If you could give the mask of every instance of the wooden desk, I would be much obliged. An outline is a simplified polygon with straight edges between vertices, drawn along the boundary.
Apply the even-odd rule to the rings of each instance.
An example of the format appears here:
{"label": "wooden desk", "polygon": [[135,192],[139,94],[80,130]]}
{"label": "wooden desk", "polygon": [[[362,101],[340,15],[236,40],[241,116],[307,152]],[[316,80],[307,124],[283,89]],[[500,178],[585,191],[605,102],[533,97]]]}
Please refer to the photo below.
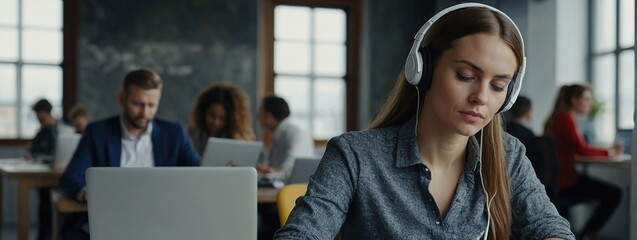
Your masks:
{"label": "wooden desk", "polygon": [[276,203],[277,201],[277,196],[279,189],[275,188],[264,187],[262,188],[258,188],[257,191],[257,202],[260,203]]}
{"label": "wooden desk", "polygon": [[38,164],[29,164],[20,159],[0,159],[0,188],[0,224],[2,221],[2,198],[3,194],[2,189],[2,177],[6,176],[9,179],[17,180],[18,186],[18,239],[23,240],[28,240],[29,216],[29,191],[31,188],[42,187],[53,187],[58,185],[58,180],[61,174],[61,173],[51,171],[48,165]]}
{"label": "wooden desk", "polygon": [[625,170],[630,170],[632,161],[631,159],[631,155],[625,154],[614,156],[577,156],[575,160],[577,164],[580,164],[586,167],[589,165],[594,165],[605,166]]}
{"label": "wooden desk", "polygon": [[[0,223],[2,223],[2,201],[3,197],[2,180],[5,175],[9,179],[15,179],[18,183],[18,240],[27,240],[29,227],[29,190],[38,187],[56,187],[62,173],[51,170],[48,165],[38,164],[27,164],[24,160],[13,158],[11,159],[0,159],[0,196]],[[58,200],[53,202],[60,213],[81,212],[87,211],[87,207],[85,203],[79,203],[67,197],[61,195],[55,198]],[[276,188],[259,188],[257,195],[257,203],[276,203],[278,191]]]}

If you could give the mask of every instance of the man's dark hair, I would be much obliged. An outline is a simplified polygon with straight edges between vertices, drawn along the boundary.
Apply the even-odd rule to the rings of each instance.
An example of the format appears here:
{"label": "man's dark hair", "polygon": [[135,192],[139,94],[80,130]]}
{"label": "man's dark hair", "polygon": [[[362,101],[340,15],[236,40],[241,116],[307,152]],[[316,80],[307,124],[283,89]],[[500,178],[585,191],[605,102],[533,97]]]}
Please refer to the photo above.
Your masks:
{"label": "man's dark hair", "polygon": [[289,107],[287,103],[283,98],[276,96],[268,96],[263,99],[263,111],[271,113],[276,120],[280,121],[286,118],[290,115],[290,112]]}
{"label": "man's dark hair", "polygon": [[41,99],[32,106],[32,110],[37,113],[38,112],[45,112],[49,114],[51,114],[52,108],[52,106],[50,102],[45,99]]}
{"label": "man's dark hair", "polygon": [[147,69],[138,69],[140,70],[135,70],[128,73],[125,77],[123,81],[123,88],[125,93],[128,94],[128,89],[133,85],[140,87],[147,90],[160,88],[163,84],[160,76],[151,70]]}
{"label": "man's dark hair", "polygon": [[523,96],[519,96],[510,110],[511,110],[511,117],[514,119],[518,119],[525,115],[531,108],[531,102],[528,98]]}

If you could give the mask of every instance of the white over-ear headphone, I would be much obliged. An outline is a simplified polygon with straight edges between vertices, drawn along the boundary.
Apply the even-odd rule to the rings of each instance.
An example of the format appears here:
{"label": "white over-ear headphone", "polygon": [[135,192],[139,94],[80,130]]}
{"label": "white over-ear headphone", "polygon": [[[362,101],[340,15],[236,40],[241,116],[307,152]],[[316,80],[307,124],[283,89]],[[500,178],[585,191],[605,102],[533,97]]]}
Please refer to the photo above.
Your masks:
{"label": "white over-ear headphone", "polygon": [[[503,112],[510,109],[518,97],[522,84],[523,77],[525,73],[526,65],[526,59],[524,51],[524,44],[521,33],[513,21],[503,12],[493,7],[484,4],[476,3],[464,3],[452,6],[441,11],[428,20],[420,29],[416,34],[414,38],[414,42],[409,52],[404,68],[405,76],[408,82],[413,85],[418,86],[423,75],[423,71],[428,73],[433,71],[433,69],[425,69],[425,68],[434,66],[423,64],[422,54],[419,51],[420,48],[425,35],[431,26],[440,18],[448,13],[459,9],[468,8],[478,8],[476,7],[486,8],[503,16],[513,24],[521,42],[523,58],[514,80],[510,84],[507,92],[507,96],[503,105],[498,112]],[[431,64],[431,60],[425,59],[429,65]],[[431,58],[430,54],[425,54],[427,58]],[[427,81],[431,81],[431,79],[426,79]],[[426,73],[425,77],[429,77]]]}

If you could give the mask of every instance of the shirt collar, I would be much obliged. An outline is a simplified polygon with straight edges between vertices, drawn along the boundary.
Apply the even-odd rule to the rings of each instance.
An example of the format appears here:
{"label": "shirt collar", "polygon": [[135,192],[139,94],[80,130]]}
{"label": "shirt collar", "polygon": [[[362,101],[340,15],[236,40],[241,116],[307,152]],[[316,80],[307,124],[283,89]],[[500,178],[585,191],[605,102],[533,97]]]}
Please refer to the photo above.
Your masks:
{"label": "shirt collar", "polygon": [[122,135],[123,139],[130,140],[138,140],[145,136],[149,135],[152,131],[153,127],[153,120],[149,121],[146,131],[138,138],[137,138],[130,133],[127,129],[125,124],[124,123],[123,115],[120,115],[119,120],[120,120],[120,124],[122,131]]}
{"label": "shirt collar", "polygon": [[[395,157],[396,161],[396,167],[400,168],[420,164],[422,163],[418,149],[415,132],[416,119],[414,115],[402,124],[399,129],[397,143],[397,149]],[[467,149],[467,157],[465,167],[465,171],[469,173],[476,171],[481,160],[479,156],[479,142],[475,135],[469,138]]]}

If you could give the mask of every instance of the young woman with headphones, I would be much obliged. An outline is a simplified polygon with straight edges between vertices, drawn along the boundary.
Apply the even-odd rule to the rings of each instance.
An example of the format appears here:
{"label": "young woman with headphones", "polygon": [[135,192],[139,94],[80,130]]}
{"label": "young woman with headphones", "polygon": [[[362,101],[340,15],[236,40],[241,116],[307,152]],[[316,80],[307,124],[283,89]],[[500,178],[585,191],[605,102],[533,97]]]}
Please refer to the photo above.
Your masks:
{"label": "young woman with headphones", "polygon": [[483,4],[463,3],[443,10],[430,19],[417,33],[403,71],[398,77],[393,89],[368,130],[347,133],[331,139],[315,175],[311,177],[306,195],[300,198],[283,228],[277,232],[275,239],[331,239],[339,232],[344,239],[521,239],[574,239],[568,222],[559,215],[536,176],[521,144],[517,139],[503,133],[500,112],[508,110],[513,104],[519,92],[525,68],[524,45],[520,32],[511,19],[499,10]]}

